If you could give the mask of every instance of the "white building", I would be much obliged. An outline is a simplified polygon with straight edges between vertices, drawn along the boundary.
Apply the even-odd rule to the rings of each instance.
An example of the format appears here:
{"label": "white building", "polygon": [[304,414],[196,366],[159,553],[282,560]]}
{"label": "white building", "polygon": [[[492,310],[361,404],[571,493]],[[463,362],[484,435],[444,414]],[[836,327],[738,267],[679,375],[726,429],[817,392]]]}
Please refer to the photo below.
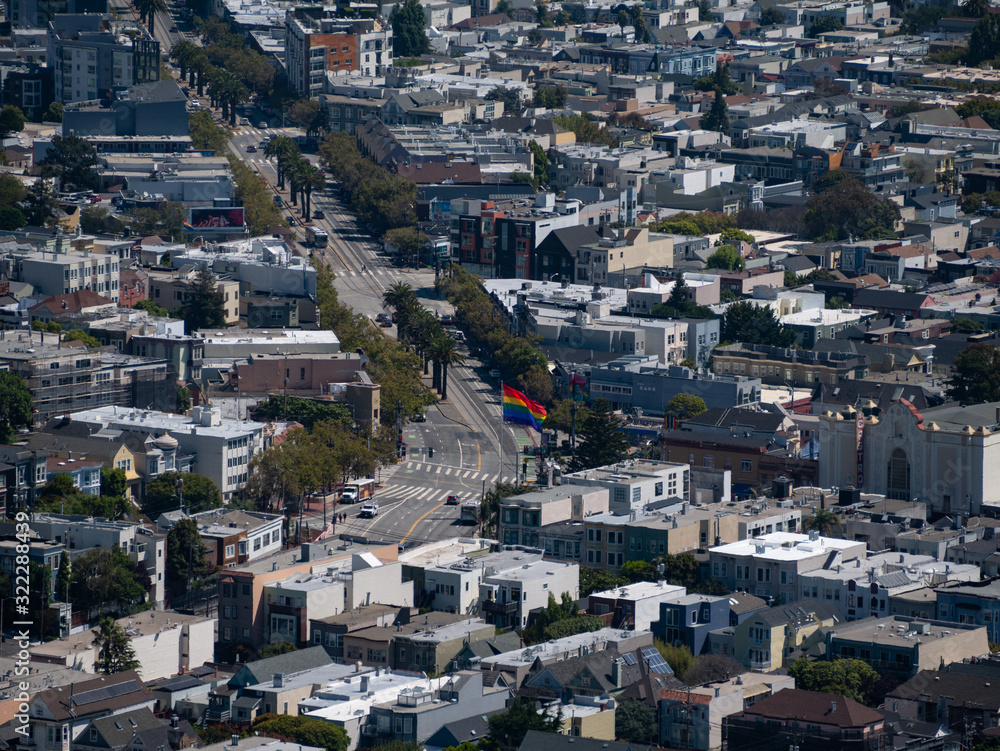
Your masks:
{"label": "white building", "polygon": [[820,568],[846,564],[857,559],[864,559],[867,553],[866,544],[862,542],[787,532],[777,532],[709,549],[710,575],[724,583],[732,590],[745,591],[760,597],[771,598],[777,603],[791,602],[799,598],[799,576]]}
{"label": "white building", "polygon": [[230,329],[214,329],[197,332],[204,341],[204,355],[206,359],[220,358],[224,359],[252,357],[256,355],[280,355],[293,353],[297,356],[312,354],[336,354],[340,352],[340,341],[332,331],[322,330],[278,329],[254,329],[232,328]]}
{"label": "white building", "polygon": [[164,534],[155,533],[139,524],[127,521],[110,521],[100,518],[50,514],[35,514],[31,529],[44,539],[62,543],[69,550],[81,550],[96,547],[110,548],[116,545],[128,553],[131,559],[145,565],[153,585],[150,598],[155,608],[162,609],[165,603],[164,582],[166,551],[166,539]]}
{"label": "white building", "polygon": [[477,612],[480,595],[480,585],[484,578],[542,560],[542,552],[527,550],[507,550],[503,552],[468,558],[447,565],[427,567],[424,572],[424,585],[426,594],[431,598],[434,610],[460,614],[471,614]]}
{"label": "white building", "polygon": [[650,503],[672,499],[690,500],[690,465],[680,463],[644,460],[627,460],[617,464],[562,475],[563,485],[579,485],[608,488],[611,494],[609,506],[611,511],[640,511]]}
{"label": "white building", "polygon": [[215,273],[240,282],[241,289],[263,294],[312,297],[316,295],[317,269],[304,258],[295,254],[284,239],[279,237],[256,237],[243,240],[209,245],[205,248],[188,248],[171,254],[170,263],[175,270],[190,264],[198,266],[205,264]]}
{"label": "white building", "polygon": [[[247,563],[280,551],[283,547],[284,515],[259,512],[218,508],[189,515],[178,509],[161,514],[156,522],[158,531],[166,535],[181,519],[190,518],[197,524],[201,538],[211,549],[223,545],[233,547],[233,551],[223,550],[217,561],[218,566],[229,565],[235,559],[240,563]],[[239,538],[235,543],[232,538]]]}
{"label": "white building", "polygon": [[[174,612],[147,611],[116,621],[131,638],[131,645],[140,664],[137,670],[144,682],[175,676],[214,660],[216,619],[202,616],[186,615]],[[95,631],[91,629],[32,647],[30,651],[32,661],[63,665],[94,675],[97,650],[94,644]]]}
{"label": "white building", "polygon": [[42,300],[48,297],[76,292],[85,288],[117,303],[119,298],[120,261],[116,255],[83,252],[52,253],[44,252],[29,252],[13,256],[12,278],[33,285],[36,299]]}
{"label": "white building", "polygon": [[686,595],[687,591],[685,587],[668,584],[661,582],[639,582],[615,589],[589,594],[587,612],[598,616],[610,613],[616,614],[611,626],[617,626],[621,623],[627,623],[632,630],[639,631],[650,630],[652,623],[660,620],[660,603],[678,600]]}
{"label": "white building", "polygon": [[[242,488],[247,479],[250,459],[264,448],[264,423],[223,418],[218,408],[207,406],[193,407],[191,417],[169,413],[108,406],[72,414],[73,421],[94,426],[94,432],[130,431],[159,436],[168,433],[179,444],[180,452],[196,455],[194,471],[212,479],[219,489],[225,501]],[[161,472],[160,466],[146,466],[146,476],[155,476]],[[160,462],[155,456],[147,458],[151,464]]]}
{"label": "white building", "polygon": [[499,627],[521,629],[527,626],[530,610],[547,607],[550,594],[559,602],[563,593],[568,593],[575,602],[579,597],[579,565],[574,563],[559,563],[547,561],[538,561],[525,564],[519,568],[495,574],[484,578],[480,586],[479,611],[488,621]]}

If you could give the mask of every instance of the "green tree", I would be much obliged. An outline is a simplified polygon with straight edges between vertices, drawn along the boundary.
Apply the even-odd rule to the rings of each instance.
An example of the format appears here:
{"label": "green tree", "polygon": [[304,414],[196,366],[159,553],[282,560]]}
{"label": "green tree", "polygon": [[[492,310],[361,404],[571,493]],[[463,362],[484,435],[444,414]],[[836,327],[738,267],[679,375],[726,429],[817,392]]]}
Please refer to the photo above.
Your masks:
{"label": "green tree", "polygon": [[970,38],[968,58],[967,62],[971,65],[977,65],[1000,57],[1000,16],[993,14],[987,14],[978,21],[971,34]]}
{"label": "green tree", "polygon": [[601,397],[592,405],[590,414],[578,430],[578,438],[582,440],[578,445],[574,470],[588,469],[612,464],[620,460],[628,450],[628,442],[622,430],[622,421],[613,411],[609,402]]}
{"label": "green tree", "polygon": [[7,231],[18,231],[26,225],[27,220],[23,212],[18,207],[7,205],[5,206],[0,206],[0,230]]}
{"label": "green tree", "polygon": [[515,88],[497,85],[486,94],[486,100],[499,101],[503,102],[505,115],[518,116],[523,112],[524,108],[520,92]]}
{"label": "green tree", "polygon": [[61,190],[94,190],[98,184],[98,176],[95,170],[97,163],[97,154],[93,145],[83,138],[70,135],[68,136],[54,136],[50,147],[40,164],[42,176],[47,178],[54,177],[59,178]]}
{"label": "green tree", "polygon": [[101,495],[113,498],[119,498],[124,499],[127,492],[127,479],[125,471],[119,468],[102,467],[101,472],[101,484],[100,489]]}
{"label": "green tree", "polygon": [[736,248],[731,245],[725,244],[720,246],[707,260],[706,264],[707,268],[734,271],[742,271],[745,267],[745,262],[742,256]]}
{"label": "green tree", "polygon": [[81,329],[73,329],[66,332],[63,337],[63,342],[71,342],[78,341],[82,343],[89,349],[96,349],[102,346],[99,340]]}
{"label": "green tree", "polygon": [[294,643],[287,641],[279,641],[273,644],[269,644],[262,646],[257,650],[257,654],[260,659],[264,659],[290,653],[298,650],[298,648]]}
{"label": "green tree", "polygon": [[158,14],[168,15],[169,9],[166,0],[135,0],[134,4],[136,10],[139,14],[140,20],[148,25],[149,33],[155,37],[154,26],[155,19]]}
{"label": "green tree", "polygon": [[5,444],[10,443],[15,431],[22,428],[30,427],[33,415],[33,403],[31,395],[23,378],[19,375],[9,370],[0,370],[0,443]]}
{"label": "green tree", "polygon": [[429,41],[425,31],[426,19],[423,9],[418,0],[405,0],[402,4],[394,6],[389,18],[393,33],[393,54],[402,57],[420,56],[429,52]]}
{"label": "green tree", "polygon": [[176,392],[175,412],[179,414],[185,414],[191,407],[192,402],[190,390],[186,387],[179,387]]}
{"label": "green tree", "polygon": [[619,701],[615,711],[615,736],[618,740],[646,744],[655,744],[658,740],[658,729],[656,711],[641,700],[626,698]]}
{"label": "green tree", "polygon": [[95,672],[105,675],[110,675],[130,670],[136,670],[140,668],[141,664],[135,653],[131,643],[131,637],[125,632],[124,628],[109,616],[103,616],[100,621],[99,626],[92,643],[96,648]]}
{"label": "green tree", "polygon": [[26,120],[23,112],[17,107],[13,105],[4,105],[0,111],[0,138],[6,138],[23,130]]}
{"label": "green tree", "polygon": [[63,104],[60,102],[52,102],[42,116],[42,123],[62,123],[63,115]]}
{"label": "green tree", "polygon": [[533,103],[535,107],[543,107],[549,109],[560,109],[565,106],[567,97],[567,90],[565,86],[559,85],[554,86],[540,86],[535,90],[533,98]]}
{"label": "green tree", "polygon": [[613,589],[627,582],[623,577],[617,577],[608,571],[585,568],[581,568],[579,573],[580,579],[580,593],[581,597],[586,597],[595,592],[604,592]]}
{"label": "green tree", "polygon": [[147,485],[145,496],[141,503],[143,513],[154,521],[164,512],[179,509],[181,500],[177,484],[178,479],[182,480],[183,506],[189,513],[217,508],[223,505],[221,494],[213,481],[209,478],[196,473],[180,473],[171,471],[160,474]]}
{"label": "green tree", "polygon": [[991,402],[1000,400],[1000,348],[984,342],[977,342],[968,346],[957,355],[953,362],[953,373],[948,385],[947,394],[950,398],[963,403],[978,403]]}
{"label": "green tree", "polygon": [[[546,419],[543,423],[543,428],[560,431],[567,434],[571,434],[573,420],[572,411],[574,403],[572,399],[562,399],[555,402],[547,411]],[[579,431],[589,414],[590,410],[584,403],[576,401],[576,424]]]}
{"label": "green tree", "polygon": [[713,102],[709,112],[702,116],[699,122],[700,126],[703,130],[709,130],[724,133],[728,132],[730,127],[724,93],[716,86]]}
{"label": "green tree", "polygon": [[625,29],[630,23],[630,17],[626,10],[620,9],[617,14],[616,19],[616,23],[620,27],[622,38],[625,34]]}
{"label": "green tree", "polygon": [[656,638],[654,645],[664,659],[670,666],[675,676],[683,676],[692,665],[695,660],[690,649],[687,645],[681,645],[669,644]]}
{"label": "green tree", "polygon": [[699,22],[708,22],[713,21],[712,6],[709,0],[695,0],[695,5],[698,9]]}
{"label": "green tree", "polygon": [[209,569],[206,557],[208,551],[201,538],[197,524],[194,520],[187,518],[180,520],[167,534],[166,586],[173,595],[183,594],[188,591],[189,583],[207,573]]}
{"label": "green tree", "polygon": [[134,612],[145,603],[148,592],[152,584],[144,563],[133,562],[126,552],[117,546],[110,548],[93,548],[74,560],[70,580],[69,593],[74,612],[83,612],[92,616],[112,611],[128,614]]}
{"label": "green tree", "polygon": [[258,403],[253,409],[253,418],[258,421],[270,422],[275,421],[293,420],[300,423],[310,432],[317,423],[326,421],[349,425],[353,422],[350,411],[344,404],[333,403],[300,397],[288,397],[272,393],[267,400]]}
{"label": "green tree", "polygon": [[28,191],[21,179],[12,173],[8,172],[0,173],[0,205],[10,207],[18,204],[26,198]]}
{"label": "green tree", "polygon": [[725,243],[732,241],[736,241],[754,244],[755,238],[749,233],[735,227],[724,227],[720,234],[720,242]]}
{"label": "green tree", "polygon": [[59,208],[58,198],[45,179],[38,179],[31,186],[20,207],[26,218],[28,226],[46,226],[52,223],[55,211]]}
{"label": "green tree", "polygon": [[795,678],[796,688],[845,696],[850,699],[870,706],[874,705],[875,687],[880,675],[864,660],[842,658],[829,661],[812,662],[805,658],[799,658],[788,669],[788,674]]}
{"label": "green tree", "polygon": [[693,663],[683,675],[682,680],[691,686],[730,680],[735,676],[743,673],[745,669],[741,664],[730,657],[720,654],[704,654],[694,659]]}
{"label": "green tree", "polygon": [[603,144],[613,148],[618,146],[618,139],[592,115],[588,113],[579,114],[573,113],[562,113],[552,118],[554,123],[573,132],[578,143]]}
{"label": "green tree", "polygon": [[837,17],[830,15],[824,15],[816,19],[812,24],[807,32],[807,36],[811,38],[816,38],[821,33],[840,30],[844,28],[843,24]]}
{"label": "green tree", "polygon": [[724,342],[738,342],[785,347],[789,347],[795,342],[795,332],[779,322],[774,312],[770,307],[759,305],[746,301],[741,301],[731,305],[726,309],[721,326],[720,339]]}
{"label": "green tree", "polygon": [[640,560],[631,560],[624,563],[620,570],[620,575],[630,583],[643,582],[652,582],[657,580],[657,573],[656,568],[651,562]]}
{"label": "green tree", "polygon": [[534,700],[519,698],[504,711],[496,713],[488,717],[489,730],[481,745],[482,751],[517,751],[529,730],[553,733],[559,732],[561,725],[561,715],[554,716],[537,712]]}
{"label": "green tree", "polygon": [[330,751],[346,751],[349,743],[348,737],[343,728],[319,719],[301,716],[265,714],[257,718],[253,725],[253,730],[263,735],[287,740],[295,743],[317,747]]}
{"label": "green tree", "polygon": [[730,73],[729,64],[717,67],[713,74],[705,76],[696,80],[693,85],[696,90],[703,91],[719,90],[726,95],[733,95],[737,94],[739,90],[736,84],[732,80]]}
{"label": "green tree", "polygon": [[185,329],[189,335],[203,329],[225,326],[225,301],[222,292],[218,289],[214,274],[208,269],[206,265],[202,265],[197,271],[193,280],[188,283],[186,291],[187,297],[185,303],[179,310],[180,317],[185,321]]}
{"label": "green tree", "polygon": [[692,394],[682,392],[677,394],[671,399],[666,408],[667,413],[681,420],[697,416],[707,411],[707,406],[702,398]]}
{"label": "green tree", "polygon": [[782,25],[786,24],[786,19],[784,13],[776,7],[772,7],[764,10],[761,14],[759,22],[759,26],[765,26]]}
{"label": "green tree", "polygon": [[149,299],[145,299],[137,302],[133,307],[133,309],[147,312],[150,315],[156,317],[171,317],[170,312],[154,301]]}

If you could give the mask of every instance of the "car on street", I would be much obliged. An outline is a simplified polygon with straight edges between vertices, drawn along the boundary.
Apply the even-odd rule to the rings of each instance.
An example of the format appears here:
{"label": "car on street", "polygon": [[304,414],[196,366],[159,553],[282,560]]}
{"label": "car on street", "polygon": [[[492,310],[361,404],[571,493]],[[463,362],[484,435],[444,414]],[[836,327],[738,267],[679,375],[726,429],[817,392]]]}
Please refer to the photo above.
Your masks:
{"label": "car on street", "polygon": [[458,495],[454,494],[449,494],[446,499],[446,505],[460,505],[460,501]]}
{"label": "car on street", "polygon": [[258,129],[266,129],[268,128],[268,124],[266,122],[262,121],[258,124]]}
{"label": "car on street", "polygon": [[325,215],[324,211],[318,209],[314,211],[314,219],[321,219],[319,220],[325,219]]}
{"label": "car on street", "polygon": [[169,30],[171,33],[175,33],[179,32],[179,29],[177,25],[172,25]]}
{"label": "car on street", "polygon": [[446,315],[442,316],[440,320],[441,324],[445,326],[450,326],[454,324],[454,319],[452,315]]}
{"label": "car on street", "polygon": [[294,217],[289,216],[287,219],[291,227],[295,227],[296,225],[296,221]]}
{"label": "car on street", "polygon": [[369,502],[362,506],[360,513],[361,518],[376,518],[379,512],[379,507],[377,503],[373,502]]}
{"label": "car on street", "polygon": [[383,328],[391,328],[393,324],[392,322],[387,320],[384,320],[379,322],[379,326]]}
{"label": "car on street", "polygon": [[246,152],[249,153],[256,153],[257,151],[257,147],[251,144],[246,147]]}
{"label": "car on street", "polygon": [[427,421],[427,417],[424,413],[420,412],[415,415],[413,419],[414,422],[418,422],[423,423]]}
{"label": "car on street", "polygon": [[93,194],[89,196],[89,200],[91,203],[95,203],[102,202],[103,198],[99,195]]}
{"label": "car on street", "polygon": [[380,313],[376,316],[376,320],[380,322],[390,320],[389,315],[386,313]]}
{"label": "car on street", "polygon": [[238,123],[242,126],[249,126],[250,123],[247,117],[242,117]]}

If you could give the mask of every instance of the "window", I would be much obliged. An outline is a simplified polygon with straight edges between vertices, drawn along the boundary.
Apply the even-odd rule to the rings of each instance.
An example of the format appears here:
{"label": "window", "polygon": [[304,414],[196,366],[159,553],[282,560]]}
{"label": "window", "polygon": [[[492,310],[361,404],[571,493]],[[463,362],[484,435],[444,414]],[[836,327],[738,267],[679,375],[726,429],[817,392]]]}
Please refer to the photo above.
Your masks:
{"label": "window", "polygon": [[230,544],[225,546],[225,558],[232,558],[235,554],[235,545]]}
{"label": "window", "polygon": [[742,459],[741,462],[741,472],[745,473],[749,473],[753,471],[753,464],[752,460],[748,459]]}

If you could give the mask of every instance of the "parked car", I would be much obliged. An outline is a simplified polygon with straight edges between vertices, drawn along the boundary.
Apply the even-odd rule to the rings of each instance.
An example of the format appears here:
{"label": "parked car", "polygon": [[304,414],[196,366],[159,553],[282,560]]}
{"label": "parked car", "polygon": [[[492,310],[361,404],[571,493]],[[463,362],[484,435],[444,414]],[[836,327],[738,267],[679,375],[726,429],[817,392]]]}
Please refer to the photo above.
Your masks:
{"label": "parked car", "polygon": [[423,423],[427,421],[426,415],[421,412],[415,415],[413,419],[414,422],[418,422]]}
{"label": "parked car", "polygon": [[287,219],[291,227],[295,227],[297,223],[296,224],[296,220],[294,217],[288,216]]}
{"label": "parked car", "polygon": [[393,324],[390,320],[384,320],[379,322],[379,326],[383,328],[391,328]]}
{"label": "parked car", "polygon": [[89,200],[91,203],[95,203],[102,202],[103,198],[99,195],[93,194],[89,196]]}
{"label": "parked car", "polygon": [[169,30],[171,33],[175,33],[179,32],[179,29],[177,25],[172,25]]}
{"label": "parked car", "polygon": [[247,117],[241,117],[239,123],[242,126],[249,126],[250,123]]}
{"label": "parked car", "polygon": [[386,313],[379,313],[376,317],[377,322],[389,321],[390,319],[389,315]]}

